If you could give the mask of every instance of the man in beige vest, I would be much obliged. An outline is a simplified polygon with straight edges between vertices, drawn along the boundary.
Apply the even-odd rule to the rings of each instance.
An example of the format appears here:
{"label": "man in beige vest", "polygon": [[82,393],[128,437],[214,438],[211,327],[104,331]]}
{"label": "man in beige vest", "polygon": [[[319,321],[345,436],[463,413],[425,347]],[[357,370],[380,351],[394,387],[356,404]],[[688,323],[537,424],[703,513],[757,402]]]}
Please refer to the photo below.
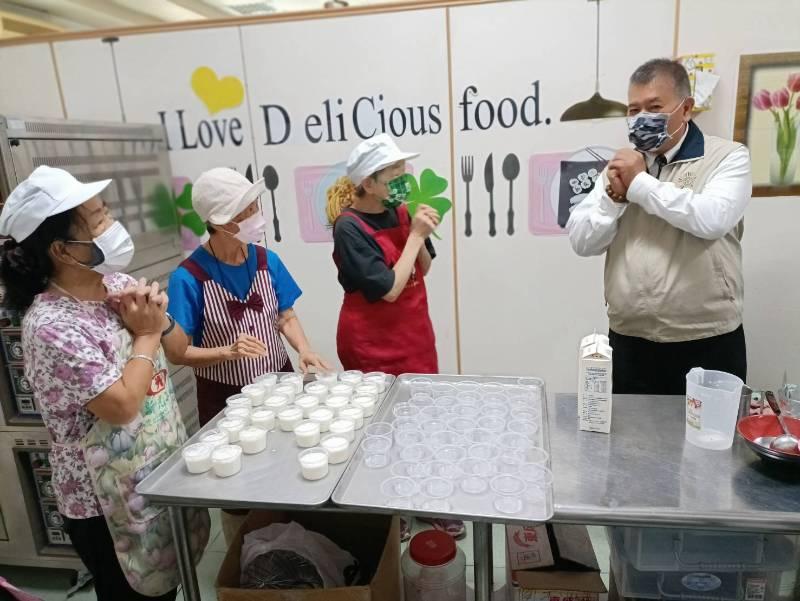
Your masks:
{"label": "man in beige vest", "polygon": [[746,379],[746,347],[742,324],[743,292],[741,249],[744,212],[751,195],[751,169],[748,149],[737,143],[703,134],[691,118],[694,102],[687,73],[681,65],[668,59],[654,59],[639,67],[630,78],[628,118],[629,139],[636,148],[619,150],[590,194],[574,208],[567,225],[572,249],[581,256],[605,255],[605,292],[613,353],[613,390],[618,393],[685,394],[685,374],[693,367],[722,370]]}

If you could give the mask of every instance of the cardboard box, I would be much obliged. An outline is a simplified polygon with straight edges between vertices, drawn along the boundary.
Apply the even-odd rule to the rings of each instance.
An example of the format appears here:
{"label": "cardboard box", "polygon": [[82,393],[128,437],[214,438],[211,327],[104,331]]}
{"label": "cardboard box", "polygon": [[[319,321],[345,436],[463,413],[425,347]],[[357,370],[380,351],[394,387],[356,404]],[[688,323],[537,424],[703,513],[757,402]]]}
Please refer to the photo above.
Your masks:
{"label": "cardboard box", "polygon": [[[324,512],[252,512],[243,525],[228,550],[217,577],[217,597],[219,601],[400,601],[402,585],[400,570],[400,551],[399,518],[386,516]],[[324,535],[356,558],[369,583],[365,585],[339,588],[290,590],[265,590],[245,589],[240,587],[240,560],[242,543],[245,533],[279,522],[288,522],[293,520],[308,529]]]}
{"label": "cardboard box", "polygon": [[506,544],[507,564],[513,571],[545,567],[555,565],[546,525],[528,526],[506,525]]}
{"label": "cardboard box", "polygon": [[595,432],[610,433],[612,414],[612,348],[603,342],[595,342],[581,348],[579,366],[578,399],[578,406],[579,426],[581,430]]}
{"label": "cardboard box", "polygon": [[530,570],[511,570],[510,565],[507,569],[508,587],[508,601],[607,601],[607,593],[586,526],[550,525],[547,529],[550,547],[553,553],[554,563],[551,567]]}

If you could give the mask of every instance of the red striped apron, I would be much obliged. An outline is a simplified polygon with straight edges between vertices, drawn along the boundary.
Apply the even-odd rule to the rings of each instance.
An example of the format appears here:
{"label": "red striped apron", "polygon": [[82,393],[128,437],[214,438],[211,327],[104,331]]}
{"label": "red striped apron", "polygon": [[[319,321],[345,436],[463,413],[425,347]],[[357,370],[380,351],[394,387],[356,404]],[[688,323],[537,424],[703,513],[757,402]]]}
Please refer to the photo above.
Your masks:
{"label": "red striped apron", "polygon": [[[278,329],[278,303],[268,270],[266,249],[258,245],[252,245],[257,255],[257,266],[253,282],[245,300],[241,301],[208,274],[197,262],[189,258],[180,263],[190,274],[202,284],[204,304],[203,329],[200,348],[209,348],[231,346],[242,332],[251,335],[262,341],[268,349],[264,357],[223,362],[209,367],[195,368],[198,392],[198,410],[201,425],[205,424],[224,408],[227,397],[238,392],[241,387],[252,382],[254,378],[267,372],[292,371],[291,364]],[[263,301],[263,308],[260,312],[252,306],[255,292]],[[230,304],[244,306],[237,318],[232,317],[229,308]]]}

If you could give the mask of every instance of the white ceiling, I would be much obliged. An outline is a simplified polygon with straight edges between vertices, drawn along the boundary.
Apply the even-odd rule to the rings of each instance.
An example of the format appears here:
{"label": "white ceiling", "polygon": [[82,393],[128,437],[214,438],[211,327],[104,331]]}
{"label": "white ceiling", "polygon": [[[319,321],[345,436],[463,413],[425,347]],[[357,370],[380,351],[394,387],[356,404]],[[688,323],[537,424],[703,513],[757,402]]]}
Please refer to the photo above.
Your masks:
{"label": "white ceiling", "polygon": [[[36,23],[54,30],[73,31],[152,25],[162,23],[269,14],[275,12],[318,10],[324,8],[325,0],[0,0],[0,16],[12,19],[16,17],[25,22]],[[350,6],[388,4],[396,0],[348,0]]]}

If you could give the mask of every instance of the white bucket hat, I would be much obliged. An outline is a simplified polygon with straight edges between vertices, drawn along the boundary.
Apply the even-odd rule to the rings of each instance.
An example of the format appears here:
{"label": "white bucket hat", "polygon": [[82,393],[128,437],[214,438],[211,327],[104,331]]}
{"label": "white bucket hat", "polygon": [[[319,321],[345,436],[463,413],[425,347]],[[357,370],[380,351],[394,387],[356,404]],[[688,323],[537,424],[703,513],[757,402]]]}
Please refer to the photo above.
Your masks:
{"label": "white bucket hat", "polygon": [[43,166],[35,169],[28,178],[20,183],[9,195],[0,214],[0,235],[9,236],[17,242],[21,242],[29,236],[49,217],[69,211],[96,196],[110,184],[111,179],[86,183],[82,183],[65,170]]}
{"label": "white bucket hat", "polygon": [[364,179],[389,166],[401,160],[408,160],[418,157],[420,153],[407,153],[400,150],[391,137],[386,134],[380,134],[362,142],[352,151],[347,162],[347,175],[355,186],[360,185]]}
{"label": "white bucket hat", "polygon": [[266,190],[263,178],[252,184],[245,176],[230,168],[214,168],[201,174],[193,184],[192,189],[192,204],[195,211],[204,222],[214,225],[223,225],[229,223],[261,194]]}

